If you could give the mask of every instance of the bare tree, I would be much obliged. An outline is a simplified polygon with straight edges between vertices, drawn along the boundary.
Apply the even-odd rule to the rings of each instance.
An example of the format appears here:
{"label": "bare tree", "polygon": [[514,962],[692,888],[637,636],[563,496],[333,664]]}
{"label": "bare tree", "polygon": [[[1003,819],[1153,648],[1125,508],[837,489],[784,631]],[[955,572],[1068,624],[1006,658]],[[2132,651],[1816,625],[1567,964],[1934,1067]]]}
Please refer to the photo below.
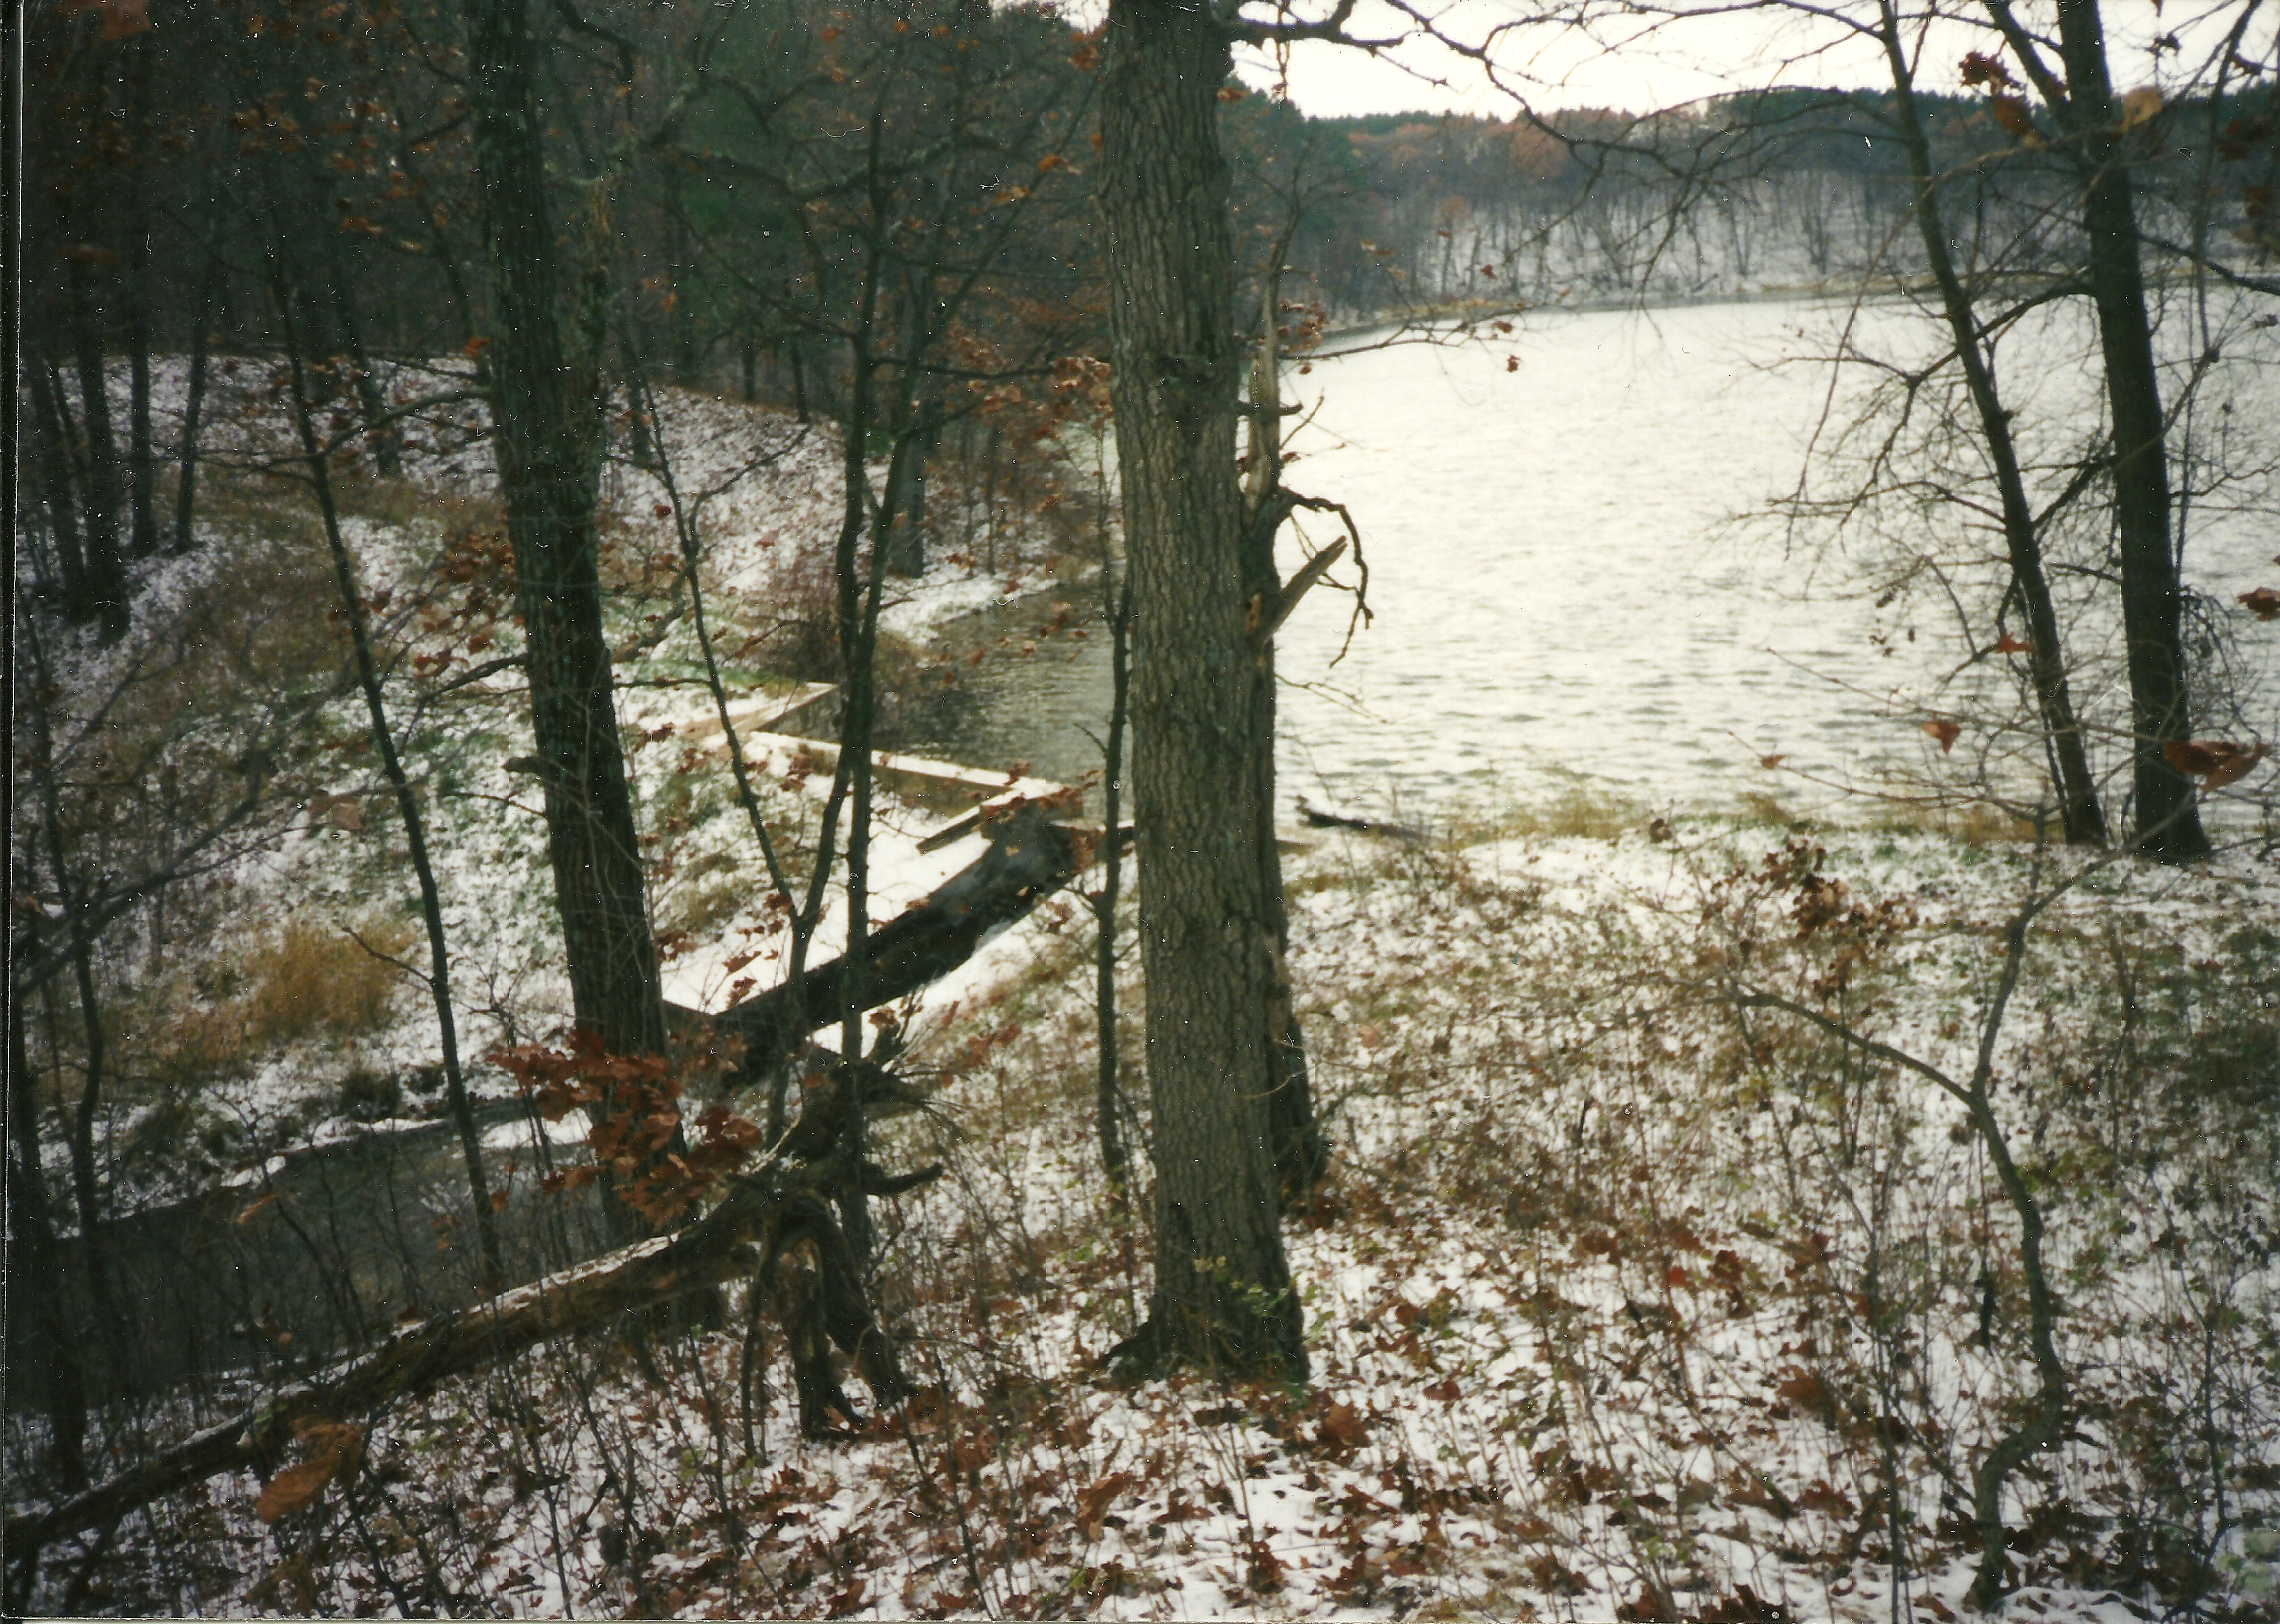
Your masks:
{"label": "bare tree", "polygon": [[[493,442],[515,562],[517,605],[523,622],[535,753],[575,1020],[613,1054],[661,1055],[666,1043],[658,955],[645,904],[643,875],[617,718],[611,657],[603,627],[595,506],[603,458],[601,354],[605,335],[610,176],[597,177],[580,196],[582,219],[561,222],[550,188],[544,116],[538,98],[538,42],[525,0],[468,0],[470,87],[489,272],[487,360],[492,386]],[[583,266],[566,265],[561,231],[582,247]]]}
{"label": "bare tree", "polygon": [[1270,1102],[1282,1081],[1271,1017],[1280,971],[1271,870],[1259,859],[1262,828],[1271,847],[1271,764],[1272,657],[1260,628],[1275,588],[1249,535],[1234,444],[1244,357],[1235,330],[1228,178],[1217,127],[1218,92],[1229,75],[1231,32],[1212,9],[1117,0],[1107,22],[1098,196],[1109,268],[1113,389],[1133,604],[1134,788],[1155,1169],[1155,1280],[1148,1322],[1123,1350],[1131,1363],[1190,1362],[1230,1373],[1304,1375],[1303,1321],[1280,1235]]}

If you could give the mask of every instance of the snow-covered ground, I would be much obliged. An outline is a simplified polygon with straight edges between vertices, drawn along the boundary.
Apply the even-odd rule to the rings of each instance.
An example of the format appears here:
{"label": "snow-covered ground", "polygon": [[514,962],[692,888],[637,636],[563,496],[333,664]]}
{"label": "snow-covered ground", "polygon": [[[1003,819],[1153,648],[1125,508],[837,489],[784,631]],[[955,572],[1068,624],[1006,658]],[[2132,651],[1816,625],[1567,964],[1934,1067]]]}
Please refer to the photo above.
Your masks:
{"label": "snow-covered ground", "polygon": [[[87,1572],[78,1605],[112,1611],[914,1617],[1935,1619],[1966,1611],[1970,1469],[2031,1393],[2016,1226],[1958,1108],[1926,1079],[1738,998],[1774,992],[1957,1079],[1970,1075],[2009,914],[2088,859],[2015,845],[1677,818],[1578,835],[1409,845],[1332,835],[1290,860],[1294,976],[1336,1174],[1288,1235],[1313,1367],[1306,1390],[1228,1388],[1204,1376],[1119,1389],[1096,1366],[1145,1305],[1149,1245],[1103,1181],[1094,1135],[1090,929],[1075,898],[1052,899],[917,1002],[905,1072],[933,1085],[933,1110],[881,1131],[889,1166],[944,1162],[938,1184],[882,1204],[876,1290],[922,1396],[831,1441],[804,1443],[774,1336],[747,1408],[741,1317],[687,1336],[559,1343],[366,1418],[360,1470],[273,1525],[257,1516],[253,1480],[224,1476],[128,1517]],[[1994,1054],[1996,1111],[2045,1207],[2074,1430],[2012,1482],[2015,1608],[2037,1618],[2272,1617],[2280,1417],[2273,1248],[2280,881],[2269,859],[2235,852],[2203,872],[2099,866],[2042,915]],[[352,492],[353,538],[389,633],[445,897],[468,1051],[558,1032],[566,1010],[539,826],[512,691],[439,687],[512,644],[502,605],[481,599],[482,457],[434,425],[410,452],[415,500]],[[626,723],[674,995],[716,1004],[782,944],[720,760],[687,730],[706,713],[673,592],[673,502],[652,474],[614,466],[608,560],[636,648]],[[669,396],[661,433],[706,543],[705,586],[726,647],[761,631],[783,566],[836,525],[834,459],[779,417]],[[400,835],[358,753],[344,747],[295,762],[294,812],[214,885],[212,958],[276,940],[293,921],[372,932],[406,917]],[[322,1137],[344,1066],[410,1070],[434,1057],[434,1018],[408,983],[375,1028],[248,1043],[194,1088],[199,1110],[247,1122],[239,1157],[261,1166],[282,1123]],[[921,856],[943,814],[890,807],[874,861],[881,916],[975,856],[975,838]],[[290,520],[241,500],[187,559],[149,566],[143,604],[182,603]],[[173,948],[146,1028],[252,1007]],[[777,746],[759,774],[766,817],[796,850],[820,786]],[[158,646],[142,629],[123,645],[64,649],[75,696]],[[1136,955],[1126,957],[1125,1104],[1144,1133]],[[912,620],[1002,584],[943,564],[913,594]],[[114,1143],[168,1102],[140,1075],[117,1091]],[[59,1605],[79,1565],[52,1560],[35,1605]],[[39,1442],[21,1416],[10,1422],[12,1474]],[[336,702],[320,732],[351,739],[357,716]]]}
{"label": "snow-covered ground", "polygon": [[[732,809],[682,566],[682,525],[696,538],[708,625],[731,701],[741,710],[792,686],[759,669],[789,619],[828,617],[828,558],[843,517],[841,456],[828,431],[713,396],[663,391],[653,431],[665,457],[635,466],[630,407],[616,411],[604,483],[603,567],[612,590],[621,721],[650,850],[657,926],[669,934],[668,997],[708,1007],[725,994],[724,958],[756,960],[755,979],[782,950],[748,825]],[[490,451],[461,366],[389,368],[389,399],[435,403],[403,425],[401,480],[374,481],[370,458],[349,453],[335,465],[343,532],[389,670],[390,719],[421,793],[462,1001],[461,1039],[481,1091],[505,1085],[479,1058],[496,1043],[551,1035],[568,1017],[535,781],[508,767],[529,746],[516,673],[478,671],[517,647]],[[274,594],[288,606],[257,620],[253,676],[220,697],[242,708],[318,701],[334,667],[289,671],[266,665],[296,612],[320,622],[335,596],[314,508],[289,457],[289,373],[267,360],[216,357],[200,434],[204,497],[196,550],[135,564],[135,627],[112,645],[80,628],[53,634],[58,751],[67,764],[104,761],[123,735],[117,700],[211,631],[215,603]],[[218,934],[209,947],[242,957],[275,944],[294,922],[334,933],[410,920],[415,898],[396,812],[365,738],[361,702],[338,695],[322,704],[271,781],[270,813],[239,831],[226,861],[196,887],[205,912],[176,911]],[[407,977],[389,1024],[339,1041],[262,1045],[196,1087],[198,1111],[250,1153],[309,1128],[313,1100],[353,1066],[396,1076],[435,1059],[433,1014]],[[1050,577],[1051,543],[1017,527],[998,542],[993,573],[938,544],[922,578],[890,583],[884,624],[916,643],[946,615],[1010,597]],[[979,854],[974,839],[919,860],[914,841],[935,825],[886,800],[878,837],[876,909],[897,908]],[[802,875],[814,805],[828,782],[748,738],[764,798]],[[217,1169],[210,1156],[183,1166],[121,1167],[115,1197],[129,1209]],[[153,412],[163,448],[179,429],[188,366],[175,357],[153,366]],[[231,999],[187,989],[203,953],[173,958],[144,1003],[181,995],[209,1015],[232,1016]],[[123,939],[161,926],[135,914],[115,932],[112,961],[135,983],[158,945]],[[119,1138],[166,1100],[132,1084],[106,1102]],[[113,786],[120,804],[158,782],[166,762],[154,754],[136,786]],[[832,912],[821,923],[816,957],[836,951],[844,929]],[[320,427],[343,433],[351,418],[336,404]],[[124,368],[112,379],[116,414],[127,410]],[[213,727],[238,748],[258,726]]]}
{"label": "snow-covered ground", "polygon": [[[114,1582],[185,1611],[423,1609],[747,1616],[1889,1619],[1968,1612],[1969,1468],[2030,1389],[2014,1225],[1953,1104],[1905,1072],[1852,1065],[1798,1029],[1738,1024],[1721,990],[1784,991],[1955,1077],[1968,1076],[2007,915],[2082,860],[1900,835],[1808,842],[1761,827],[1680,823],[1661,841],[1642,831],[1419,850],[1335,837],[1293,863],[1295,974],[1337,1174],[1289,1239],[1313,1368],[1306,1391],[1228,1389],[1202,1377],[1119,1389],[1094,1368],[1144,1299],[1146,1245],[1118,1216],[1091,1142],[1088,932],[1051,908],[1005,935],[918,1024],[913,1075],[941,1074],[932,1116],[889,1135],[890,1165],[943,1158],[951,1176],[885,1206],[878,1286],[926,1395],[840,1439],[804,1443],[782,1375],[748,1415],[733,1330],[659,1345],[646,1373],[620,1345],[560,1345],[372,1420],[364,1485],[269,1528],[252,1515],[253,1482],[220,1479],[122,1531]],[[2216,1075],[2220,1019],[2270,1022],[2280,875],[2238,858],[2190,876],[2114,864],[2079,884],[2045,915],[1996,1052],[1999,1109],[2044,1203],[2076,1407],[2070,1439],[2013,1482],[2014,1609],[2038,1619],[2151,1619],[2198,1586],[2211,1616],[2270,1617],[2275,1469],[2280,1469],[2268,1074]],[[2121,1065],[2116,1000],[2141,1000],[2140,1069]]]}

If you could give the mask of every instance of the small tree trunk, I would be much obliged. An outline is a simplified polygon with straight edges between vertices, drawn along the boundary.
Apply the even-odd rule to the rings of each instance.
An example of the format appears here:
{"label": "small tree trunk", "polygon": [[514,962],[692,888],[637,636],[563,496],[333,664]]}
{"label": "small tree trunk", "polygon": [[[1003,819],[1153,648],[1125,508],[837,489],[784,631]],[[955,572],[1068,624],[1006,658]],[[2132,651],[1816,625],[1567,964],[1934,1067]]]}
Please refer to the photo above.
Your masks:
{"label": "small tree trunk", "polygon": [[201,419],[207,384],[211,327],[223,267],[218,257],[211,260],[202,287],[192,339],[180,456],[174,531],[171,550],[177,556],[188,554],[195,545],[194,514]]}
{"label": "small tree trunk", "polygon": [[35,625],[27,617],[19,624],[33,680],[31,702],[26,708],[33,728],[39,830],[51,876],[65,915],[68,952],[83,1028],[83,1082],[70,1126],[69,1146],[73,1190],[79,1221],[78,1250],[82,1278],[99,1334],[112,1351],[113,1381],[125,1377],[119,1342],[126,1325],[111,1285],[101,1228],[103,1205],[94,1151],[94,1129],[99,1110],[107,1056],[104,1030],[95,980],[93,949],[84,912],[85,898],[75,883],[64,832],[48,704],[42,697],[54,679]]}
{"label": "small tree trunk", "polygon": [[689,231],[677,206],[668,209],[667,234],[671,257],[667,280],[673,300],[670,314],[674,383],[684,389],[695,389],[701,381],[701,355],[697,339],[695,303],[697,277]]}
{"label": "small tree trunk", "polygon": [[1096,962],[1096,1012],[1098,1066],[1096,1091],[1097,1124],[1105,1175],[1120,1203],[1125,1201],[1129,1155],[1122,1139],[1115,962],[1118,909],[1121,885],[1121,844],[1119,835],[1125,735],[1129,699],[1129,643],[1131,598],[1128,578],[1121,592],[1113,587],[1113,561],[1104,557],[1104,596],[1112,641],[1112,698],[1104,763],[1104,833],[1102,887],[1094,904],[1097,924]]}
{"label": "small tree trunk", "polygon": [[83,1444],[88,1418],[84,1379],[65,1312],[66,1294],[40,1145],[38,1101],[27,1043],[22,997],[11,997],[7,1013],[10,1132],[16,1164],[10,1178],[8,1194],[18,1249],[8,1282],[14,1304],[30,1305],[36,1366],[42,1371],[57,1466],[66,1485],[76,1489],[88,1482]]}
{"label": "small tree trunk", "polygon": [[131,518],[131,553],[137,558],[151,557],[159,550],[156,508],[156,461],[150,417],[150,358],[151,326],[149,309],[148,234],[138,233],[128,283],[129,304],[127,334],[130,373],[129,487]]}
{"label": "small tree trunk", "polygon": [[89,274],[82,261],[74,259],[70,273],[72,320],[81,392],[85,456],[82,469],[89,606],[108,640],[122,635],[127,627],[127,591],[119,536],[117,455],[110,415],[100,317],[87,285]]}
{"label": "small tree trunk", "polygon": [[366,443],[377,472],[384,477],[394,478],[401,472],[401,450],[395,425],[385,419],[388,408],[385,394],[364,339],[362,325],[355,305],[350,276],[336,245],[328,258],[327,276],[335,320],[352,370],[353,383],[366,430]]}
{"label": "small tree trunk", "polygon": [[2074,710],[2055,612],[2045,573],[2034,512],[2025,491],[2008,412],[2001,406],[1992,370],[1981,346],[1976,310],[1950,256],[1928,140],[1914,91],[1913,73],[1891,0],[1884,0],[1881,31],[1901,120],[1901,135],[1914,183],[1919,232],[1978,421],[1980,436],[1996,475],[2012,579],[2027,612],[2031,645],[2028,658],[2044,730],[2054,766],[2061,825],[2068,844],[2102,846],[2106,834],[2081,731]]}
{"label": "small tree trunk", "polygon": [[[875,714],[875,649],[880,596],[897,524],[897,496],[907,479],[907,461],[919,450],[915,435],[906,429],[897,435],[885,483],[885,499],[866,524],[868,484],[866,451],[877,393],[877,368],[873,351],[879,301],[876,253],[867,260],[859,311],[850,343],[851,406],[843,430],[843,517],[835,555],[837,630],[844,697],[836,779],[846,785],[850,801],[844,871],[848,940],[840,1014],[842,1055],[851,1063],[864,1053],[863,1015],[869,1006],[868,865],[873,785],[871,750]],[[855,1258],[868,1265],[874,1235],[865,1195],[858,1180],[838,1193],[841,1219]],[[851,1110],[843,1126],[844,1156],[859,1168],[867,1154],[864,1113]],[[907,417],[908,371],[905,372],[903,411],[889,413],[890,424]],[[867,579],[859,546],[867,528],[871,544]],[[875,163],[878,127],[874,118],[871,150]]]}
{"label": "small tree trunk", "polygon": [[2164,758],[2163,745],[2190,737],[2185,661],[2179,627],[2181,591],[2172,537],[2165,425],[2153,350],[2129,166],[2119,138],[2098,0],[2059,0],[2060,52],[2068,77],[2066,112],[2085,173],[2081,219],[2089,244],[2089,274],[2098,317],[2114,448],[2113,481],[2122,581],[2122,607],[2133,718],[2133,782],[2137,846],[2150,855],[2170,861],[2199,860],[2209,854],[2193,783]]}
{"label": "small tree trunk", "polygon": [[338,518],[327,462],[316,431],[289,289],[281,275],[276,299],[288,341],[297,427],[320,511],[351,644],[358,680],[366,701],[369,734],[396,800],[415,876],[429,951],[428,985],[438,1023],[447,1103],[460,1139],[487,1293],[504,1289],[505,1275],[493,1206],[481,1151],[481,1139],[465,1084],[457,1038],[443,907],[425,836],[424,823],[388,720],[379,672],[372,652],[367,620]]}
{"label": "small tree trunk", "polygon": [[[1302,1203],[1328,1171],[1329,1151],[1312,1111],[1310,1080],[1288,971],[1288,920],[1274,819],[1276,685],[1273,672],[1274,645],[1270,637],[1259,640],[1258,653],[1265,675],[1254,690],[1249,769],[1257,785],[1252,800],[1259,814],[1252,835],[1274,943],[1273,975],[1265,1013],[1272,1074],[1269,1110],[1280,1205],[1287,1212]],[[1274,559],[1275,539],[1287,509],[1281,492],[1281,419],[1279,330],[1280,270],[1271,266],[1263,287],[1260,345],[1252,363],[1241,564],[1245,607],[1275,603],[1282,586]],[[1275,266],[1278,267],[1288,240],[1275,244]]]}
{"label": "small tree trunk", "polygon": [[985,568],[994,573],[997,567],[996,545],[998,527],[998,506],[1003,425],[994,418],[990,421],[985,452],[982,511],[986,551]]}
{"label": "small tree trunk", "polygon": [[[138,163],[131,170],[130,238],[127,266],[119,287],[125,309],[124,335],[130,370],[128,482],[131,520],[130,553],[135,558],[151,558],[159,548],[156,511],[156,462],[150,421],[150,294],[151,211],[147,166]],[[150,142],[150,40],[138,36],[127,52],[129,137],[138,150],[147,150]]]}
{"label": "small tree trunk", "polygon": [[894,527],[886,542],[886,566],[890,573],[908,580],[922,575],[926,566],[926,546],[923,527],[927,515],[928,465],[938,431],[930,427],[913,431],[906,454],[897,463],[901,471],[898,511]]}
{"label": "small tree trunk", "polygon": [[797,422],[805,426],[811,421],[811,412],[806,386],[802,340],[793,337],[787,345],[789,359],[792,376],[795,415]]}
{"label": "small tree trunk", "polygon": [[81,546],[69,458],[69,441],[52,362],[37,356],[27,357],[24,369],[34,410],[34,439],[38,459],[42,497],[50,516],[57,550],[62,597],[66,612],[77,619],[92,612],[85,563]]}

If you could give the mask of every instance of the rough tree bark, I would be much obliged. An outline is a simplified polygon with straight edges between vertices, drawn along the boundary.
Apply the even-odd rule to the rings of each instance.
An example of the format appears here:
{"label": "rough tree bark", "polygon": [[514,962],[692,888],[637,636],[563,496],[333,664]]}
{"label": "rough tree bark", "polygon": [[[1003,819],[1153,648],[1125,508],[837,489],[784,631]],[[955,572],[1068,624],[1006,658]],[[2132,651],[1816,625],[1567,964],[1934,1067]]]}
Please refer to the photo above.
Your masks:
{"label": "rough tree bark", "polygon": [[543,130],[535,102],[535,46],[523,0],[467,0],[476,162],[485,223],[489,289],[487,358],[493,389],[494,441],[516,571],[517,606],[524,620],[534,735],[575,1020],[614,1054],[659,1054],[666,1043],[658,958],[643,904],[643,878],[615,711],[610,658],[603,630],[595,510],[603,450],[601,379],[606,201],[599,185],[587,189],[589,264],[573,318],[548,195]]}
{"label": "rough tree bark", "polygon": [[1245,621],[1244,511],[1234,451],[1242,350],[1234,330],[1229,172],[1219,144],[1216,97],[1230,69],[1229,37],[1206,9],[1157,0],[1113,0],[1102,87],[1098,204],[1106,238],[1114,411],[1134,604],[1134,778],[1155,1180],[1155,1277],[1147,1324],[1122,1350],[1129,1367],[1183,1361],[1229,1374],[1304,1377],[1303,1322],[1280,1236],[1270,1101],[1281,1077],[1269,1023],[1277,980],[1276,911],[1257,835],[1272,813],[1255,747],[1272,673]]}

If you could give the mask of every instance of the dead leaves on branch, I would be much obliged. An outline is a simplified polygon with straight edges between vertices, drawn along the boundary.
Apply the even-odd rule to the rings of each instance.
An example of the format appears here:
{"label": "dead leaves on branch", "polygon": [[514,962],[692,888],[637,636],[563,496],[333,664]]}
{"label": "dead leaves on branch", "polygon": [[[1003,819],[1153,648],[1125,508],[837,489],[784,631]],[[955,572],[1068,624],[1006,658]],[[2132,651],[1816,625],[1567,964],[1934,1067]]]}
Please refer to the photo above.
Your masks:
{"label": "dead leaves on branch", "polygon": [[2014,96],[1997,95],[1990,98],[1988,103],[1990,113],[1998,126],[2027,145],[2039,145],[2040,138],[2026,103],[2022,98]]}
{"label": "dead leaves on branch", "polygon": [[312,1419],[300,1422],[296,1430],[306,1459],[272,1475],[256,1502],[255,1512],[264,1523],[273,1524],[312,1505],[330,1482],[352,1476],[361,1465],[364,1454],[364,1431],[356,1426]]}
{"label": "dead leaves on branch", "polygon": [[613,1174],[618,1194],[655,1229],[671,1224],[759,1149],[763,1136],[759,1127],[716,1103],[706,1106],[690,1121],[681,1106],[683,1081],[661,1057],[609,1055],[595,1034],[581,1028],[565,1050],[529,1044],[496,1051],[490,1058],[514,1076],[519,1090],[543,1119],[558,1123],[573,1110],[587,1109],[592,1120],[587,1138],[596,1166],[558,1168],[543,1181],[549,1193],[574,1190],[595,1181],[605,1166]]}
{"label": "dead leaves on branch", "polygon": [[2168,741],[2161,745],[2161,755],[2169,766],[2182,774],[2200,780],[2204,793],[2214,792],[2240,781],[2263,759],[2268,749],[2261,743],[2250,748],[2228,741]]}

